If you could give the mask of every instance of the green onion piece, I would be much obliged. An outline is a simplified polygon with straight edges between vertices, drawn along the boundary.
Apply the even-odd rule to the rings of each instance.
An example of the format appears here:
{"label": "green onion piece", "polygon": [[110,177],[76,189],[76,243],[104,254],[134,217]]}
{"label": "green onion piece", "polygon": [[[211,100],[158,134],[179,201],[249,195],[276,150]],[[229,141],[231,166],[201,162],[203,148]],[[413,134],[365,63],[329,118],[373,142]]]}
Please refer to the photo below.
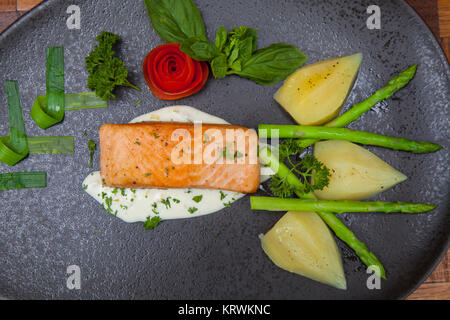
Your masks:
{"label": "green onion piece", "polygon": [[27,145],[25,127],[22,112],[22,108],[19,93],[18,85],[17,81],[12,81],[6,80],[6,89],[8,106],[8,110],[10,130],[10,146],[19,153],[23,152],[27,149]]}
{"label": "green onion piece", "polygon": [[4,191],[8,190],[28,188],[39,188],[46,187],[46,172],[17,172],[11,173],[0,174],[0,191]]}
{"label": "green onion piece", "polygon": [[74,154],[74,137],[66,136],[35,136],[31,137],[27,137],[28,145],[30,153],[49,154],[59,154],[70,155]]}
{"label": "green onion piece", "polygon": [[24,158],[26,157],[27,153],[18,153],[13,150],[10,146],[10,142],[9,137],[4,137],[0,138],[0,161],[10,166],[13,166]]}
{"label": "green onion piece", "polygon": [[[108,103],[96,95],[95,92],[82,92],[80,93],[71,93],[65,94],[65,105],[64,110],[67,111],[82,110],[87,109],[106,108],[108,107]],[[37,109],[46,110],[47,106],[47,95],[37,96],[32,107]]]}
{"label": "green onion piece", "polygon": [[10,166],[14,165],[20,161],[28,155],[28,149],[24,124],[22,112],[22,109],[17,81],[6,80],[6,89],[9,121],[10,125],[10,136],[0,138],[0,161]]}
{"label": "green onion piece", "polygon": [[[74,137],[66,136],[28,136],[26,138],[28,145],[28,149],[29,153],[40,154],[61,154],[70,155],[74,154]],[[0,141],[4,139],[9,142],[10,136],[0,137]]]}
{"label": "green onion piece", "polygon": [[62,121],[64,117],[65,96],[64,91],[64,53],[62,47],[49,47],[47,50],[47,63],[46,80],[47,102],[46,107],[42,106],[38,103],[34,103],[30,113],[32,118],[41,129],[46,129]]}

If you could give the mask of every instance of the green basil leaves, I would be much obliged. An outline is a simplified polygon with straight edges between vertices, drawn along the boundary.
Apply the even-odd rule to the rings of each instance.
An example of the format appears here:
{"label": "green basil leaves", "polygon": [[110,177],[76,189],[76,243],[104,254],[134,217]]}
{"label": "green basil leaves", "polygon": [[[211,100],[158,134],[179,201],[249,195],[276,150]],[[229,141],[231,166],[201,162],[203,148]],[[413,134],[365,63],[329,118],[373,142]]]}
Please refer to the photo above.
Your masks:
{"label": "green basil leaves", "polygon": [[244,77],[262,85],[270,85],[283,80],[306,62],[307,58],[302,52],[292,45],[279,43],[277,44],[273,44],[265,48],[255,51],[253,55],[242,64],[241,70],[234,70],[229,73],[234,74]]}
{"label": "green basil leaves", "polygon": [[282,43],[273,44],[263,49],[257,49],[257,29],[241,26],[228,32],[223,25],[218,28],[214,44],[209,42],[206,36],[204,24],[199,11],[192,0],[145,0],[146,7],[152,24],[155,30],[164,40],[181,44],[180,50],[195,60],[200,61],[209,61],[214,78],[220,78],[234,74],[251,80],[262,85],[271,85],[283,80],[304,64],[308,58],[294,46]]}
{"label": "green basil leaves", "polygon": [[203,40],[198,37],[194,37],[186,40],[181,43],[180,50],[187,54],[193,59],[199,61],[209,61],[213,60],[216,56],[220,54],[220,52],[215,45],[206,40]]}
{"label": "green basil leaves", "polygon": [[206,36],[204,24],[199,11],[192,0],[145,0],[145,4],[152,24],[155,31],[159,34],[161,38],[168,42],[182,43],[189,38],[198,37],[206,41]]}

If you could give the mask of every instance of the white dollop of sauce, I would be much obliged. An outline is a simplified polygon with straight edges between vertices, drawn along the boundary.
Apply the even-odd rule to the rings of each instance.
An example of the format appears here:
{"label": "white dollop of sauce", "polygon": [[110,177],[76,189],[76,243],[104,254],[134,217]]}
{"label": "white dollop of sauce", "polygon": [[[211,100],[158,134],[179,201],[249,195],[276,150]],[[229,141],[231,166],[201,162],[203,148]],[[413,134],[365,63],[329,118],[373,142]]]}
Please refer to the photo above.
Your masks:
{"label": "white dollop of sauce", "polygon": [[[99,171],[88,174],[83,183],[83,189],[103,206],[107,212],[112,214],[128,223],[146,221],[148,217],[157,216],[164,220],[196,217],[216,212],[231,205],[235,201],[241,198],[246,194],[223,190],[187,188],[174,189],[160,189],[156,188],[142,189],[117,188],[102,185],[102,179]],[[149,121],[184,122],[200,121],[210,124],[230,124],[225,120],[188,106],[170,106],[145,114],[133,119],[130,123]]]}

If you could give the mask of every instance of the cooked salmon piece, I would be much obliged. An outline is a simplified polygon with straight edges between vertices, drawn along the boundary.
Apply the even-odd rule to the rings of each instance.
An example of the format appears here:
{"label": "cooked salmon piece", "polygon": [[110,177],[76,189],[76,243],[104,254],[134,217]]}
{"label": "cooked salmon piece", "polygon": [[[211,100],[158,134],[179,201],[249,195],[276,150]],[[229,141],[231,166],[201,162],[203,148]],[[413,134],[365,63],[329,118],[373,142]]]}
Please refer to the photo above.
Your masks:
{"label": "cooked salmon piece", "polygon": [[260,166],[257,154],[258,137],[254,130],[239,126],[216,124],[204,124],[199,127],[193,123],[171,122],[145,122],[126,124],[104,124],[99,129],[101,153],[100,157],[102,182],[107,186],[125,188],[197,188],[220,189],[244,193],[252,193],[256,191],[260,182]]}

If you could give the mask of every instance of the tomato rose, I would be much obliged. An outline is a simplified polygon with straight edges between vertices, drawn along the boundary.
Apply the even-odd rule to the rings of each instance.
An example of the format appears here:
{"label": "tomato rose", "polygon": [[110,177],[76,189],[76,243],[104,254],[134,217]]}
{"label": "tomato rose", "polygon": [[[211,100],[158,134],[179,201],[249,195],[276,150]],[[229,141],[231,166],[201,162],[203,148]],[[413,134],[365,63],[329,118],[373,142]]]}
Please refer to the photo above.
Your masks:
{"label": "tomato rose", "polygon": [[159,46],[149,52],[144,61],[143,68],[144,76],[149,87],[155,96],[161,99],[168,100],[177,100],[194,94],[202,88],[208,79],[209,71],[208,63],[194,60],[180,50],[180,44],[176,43],[168,43]]}

